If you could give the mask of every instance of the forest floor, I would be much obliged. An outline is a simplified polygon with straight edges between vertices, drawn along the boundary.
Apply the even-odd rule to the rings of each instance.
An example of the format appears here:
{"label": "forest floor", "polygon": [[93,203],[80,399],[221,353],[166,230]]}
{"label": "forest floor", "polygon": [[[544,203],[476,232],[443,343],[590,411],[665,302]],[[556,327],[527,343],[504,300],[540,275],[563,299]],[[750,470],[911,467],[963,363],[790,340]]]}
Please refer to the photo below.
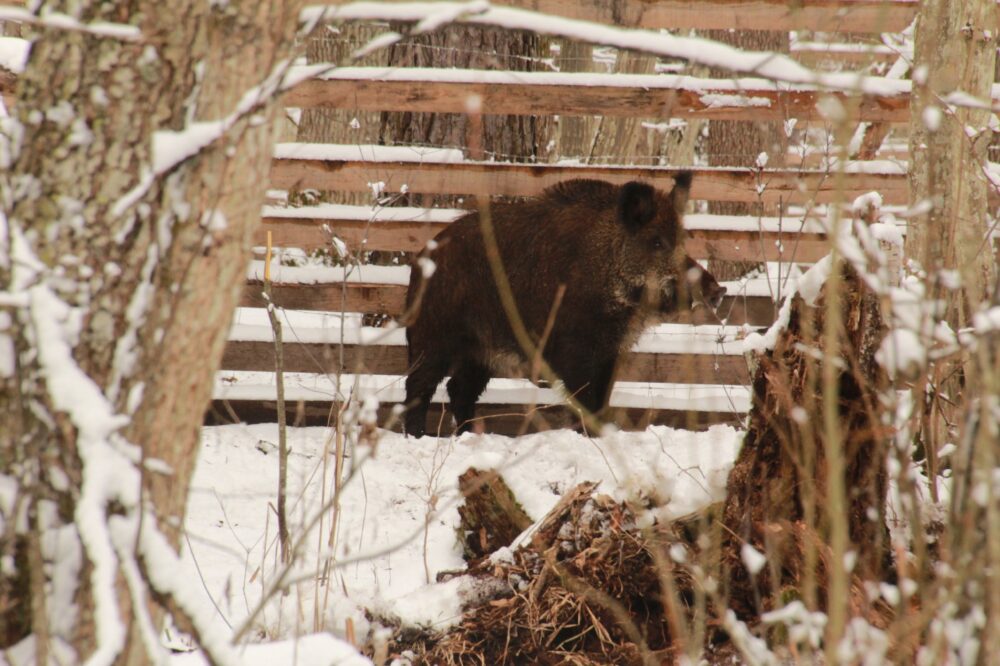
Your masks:
{"label": "forest floor", "polygon": [[[206,594],[199,602],[212,609],[219,633],[231,633],[248,622],[250,641],[281,641],[326,631],[359,644],[390,633],[379,624],[436,632],[461,620],[462,597],[461,578],[436,584],[437,574],[465,568],[458,536],[460,495],[457,478],[469,468],[498,471],[532,521],[541,519],[565,494],[583,481],[599,483],[596,492],[649,508],[637,520],[648,523],[682,517],[724,498],[726,478],[740,446],[742,431],[722,425],[700,433],[654,426],[643,432],[617,433],[592,439],[565,429],[515,438],[468,434],[458,438],[409,438],[379,429],[373,445],[361,444],[344,465],[350,476],[339,495],[339,512],[332,508],[334,465],[332,430],[324,428],[289,428],[288,519],[291,542],[300,546],[286,577],[293,581],[288,594],[268,593],[281,571],[276,518],[278,463],[276,424],[205,427],[188,507],[183,558],[189,576],[200,579]],[[314,653],[329,663],[329,644],[322,650],[300,649],[296,663],[309,664]],[[333,567],[318,565],[320,554],[335,553]],[[274,663],[274,657],[259,652],[253,663]],[[345,644],[341,663],[353,663]],[[186,641],[178,635],[174,646],[182,650]],[[199,663],[193,653],[185,664]],[[330,530],[336,512],[336,530]]]}

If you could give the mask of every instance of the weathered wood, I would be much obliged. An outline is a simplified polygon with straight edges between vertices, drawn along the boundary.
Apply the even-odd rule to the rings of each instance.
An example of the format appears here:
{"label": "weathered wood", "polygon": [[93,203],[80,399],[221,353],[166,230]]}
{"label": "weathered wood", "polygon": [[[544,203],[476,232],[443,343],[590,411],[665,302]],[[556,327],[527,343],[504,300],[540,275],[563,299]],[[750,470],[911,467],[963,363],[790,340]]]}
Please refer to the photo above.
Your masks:
{"label": "weathered wood", "polygon": [[781,0],[627,0],[610,3],[600,0],[505,0],[504,4],[572,18],[642,28],[765,30],[772,31],[805,30],[832,32],[900,32],[912,21],[918,4],[917,0],[806,0],[800,3]]}
{"label": "weathered wood", "polygon": [[[274,245],[281,247],[297,247],[308,251],[329,247],[332,233],[345,243],[351,251],[370,250],[415,252],[424,248],[427,242],[443,230],[448,222],[372,222],[367,219],[338,220],[307,218],[264,218],[262,227],[255,233],[254,244],[265,245],[268,231],[273,234]],[[830,249],[824,234],[800,232],[747,231],[694,229],[687,232],[686,252],[694,259],[712,259],[722,261],[775,261],[812,263],[823,257]]]}
{"label": "weathered wood", "polygon": [[[761,611],[781,606],[789,591],[834,615],[836,606],[847,608],[850,574],[862,580],[882,580],[882,567],[889,559],[889,539],[884,516],[888,483],[886,456],[892,430],[881,417],[885,410],[883,393],[889,389],[889,378],[874,356],[886,331],[879,298],[852,267],[839,261],[814,307],[794,297],[787,327],[778,336],[774,348],[762,356],[754,377],[749,427],[736,463],[729,475],[723,512],[722,569],[728,572],[728,606],[742,618],[758,618]],[[750,574],[742,553],[747,543],[767,556],[769,566]],[[825,331],[830,317],[836,329],[833,346]],[[848,546],[853,553],[851,570],[842,562]],[[873,612],[866,619],[879,625]]]}
{"label": "weathered wood", "polygon": [[[295,310],[312,310],[334,312],[351,312],[386,315],[395,317],[404,313],[406,286],[381,283],[344,283],[298,284],[274,284],[272,288],[273,302],[279,307]],[[768,326],[774,321],[777,311],[774,302],[767,296],[730,296],[724,298],[716,316],[705,308],[698,308],[692,312],[677,316],[676,321],[680,323],[707,324],[718,324],[721,316],[730,325]],[[249,281],[245,287],[240,302],[241,307],[266,307],[267,303],[262,295],[262,286],[260,282]]]}
{"label": "weathered wood", "polygon": [[880,148],[883,142],[891,130],[891,125],[881,122],[876,122],[868,125],[865,129],[860,148],[856,157],[862,160],[869,160],[874,159]]}
{"label": "weathered wood", "polygon": [[[517,405],[477,404],[477,406],[477,418],[483,419],[487,432],[509,436],[561,427],[571,419],[571,413],[563,406],[536,409],[529,414],[526,406]],[[717,424],[739,425],[746,414],[734,412],[691,412],[675,410],[652,410],[619,408],[615,410],[614,423],[625,430],[644,430],[650,425],[662,425],[693,430],[703,430]],[[231,409],[240,421],[246,423],[274,423],[276,409],[274,401],[250,400],[229,401],[215,400],[205,416],[206,424],[232,424]],[[301,425],[328,426],[331,410],[331,402],[310,401],[302,403]],[[442,415],[443,405],[433,402],[429,410],[428,423],[434,425],[427,432],[447,436],[453,432],[450,413]],[[393,414],[394,404],[384,404],[379,407],[377,421],[381,425],[399,431],[401,427],[398,416]],[[295,422],[299,412],[299,403],[294,403],[287,406],[289,422]]]}
{"label": "weathered wood", "polygon": [[[370,191],[370,182],[383,181],[391,193],[405,184],[409,191],[432,194],[473,194],[479,196],[534,196],[556,183],[573,178],[596,178],[620,185],[633,180],[644,180],[665,190],[672,188],[673,176],[683,170],[694,171],[691,198],[698,200],[762,202],[766,204],[784,204],[825,203],[849,201],[874,190],[880,192],[886,204],[905,204],[908,200],[910,190],[904,173],[847,173],[837,178],[827,172],[766,169],[759,174],[754,170],[743,168],[620,167],[531,165],[502,163],[464,162],[452,164],[361,160],[328,160],[282,158],[272,161],[271,187],[290,190],[310,188]],[[763,191],[758,193],[758,182],[765,184]]]}
{"label": "weathered wood", "polygon": [[[550,74],[532,77],[530,73],[517,74],[519,81],[476,82],[477,72],[469,72],[466,80],[427,80],[422,75],[405,78],[405,72],[393,72],[392,77],[375,79],[371,71],[357,68],[353,79],[339,73],[335,79],[304,81],[286,95],[285,103],[292,107],[349,109],[363,112],[372,111],[423,112],[465,114],[470,97],[480,97],[484,114],[534,115],[590,115],[610,117],[698,117],[716,120],[781,121],[791,118],[819,121],[825,119],[816,106],[819,99],[831,94],[810,90],[778,91],[764,81],[758,89],[748,83],[735,89],[724,81],[669,77],[676,87],[667,87],[662,81],[667,77],[650,77],[655,87],[631,87],[616,85],[593,85],[580,79],[558,84],[535,83],[553,78]],[[909,95],[865,95],[859,100],[843,94],[835,94],[856,121],[907,122]]]}
{"label": "weathered wood", "polygon": [[793,58],[810,67],[820,67],[833,64],[850,64],[852,67],[891,62],[900,56],[898,51],[884,45],[849,43],[797,42],[791,45],[790,54]]}
{"label": "weathered wood", "polygon": [[[627,0],[506,0],[503,4],[558,16],[627,27],[685,29],[749,29],[778,31],[799,30],[870,33],[902,31],[912,20],[918,4],[917,0],[807,0],[796,2],[784,0]],[[389,20],[400,17],[400,12],[391,9],[391,4],[386,8],[367,6],[364,11],[354,12],[351,16]],[[474,13],[467,20],[477,20]]]}
{"label": "weathered wood", "polygon": [[[404,313],[406,286],[375,283],[357,283],[351,282],[343,285],[339,283],[310,285],[306,284],[275,284],[272,288],[273,302],[282,308],[298,310],[314,310],[332,312],[357,312],[383,314],[397,316]],[[262,283],[250,281],[245,287],[239,305],[243,307],[266,307],[267,303],[262,294]]]}
{"label": "weathered wood", "polygon": [[0,67],[0,95],[6,108],[12,109],[15,99],[14,94],[17,80],[17,76],[12,72]]}
{"label": "weathered wood", "polygon": [[[677,354],[630,352],[623,359],[616,379],[623,381],[739,385],[749,384],[749,375],[743,355],[721,354]],[[284,345],[284,367],[287,372],[346,373],[392,375],[404,375],[408,373],[407,347],[398,345],[344,345],[312,343],[296,343],[290,341]],[[230,341],[226,348],[222,365],[223,369],[235,371],[271,371],[274,367],[272,343],[260,341]]]}
{"label": "weathered wood", "polygon": [[511,544],[533,521],[517,501],[513,493],[496,471],[490,470],[484,471],[470,468],[459,477],[459,488],[465,500],[458,509],[460,520],[458,538],[463,547],[464,559],[468,562],[475,561]]}

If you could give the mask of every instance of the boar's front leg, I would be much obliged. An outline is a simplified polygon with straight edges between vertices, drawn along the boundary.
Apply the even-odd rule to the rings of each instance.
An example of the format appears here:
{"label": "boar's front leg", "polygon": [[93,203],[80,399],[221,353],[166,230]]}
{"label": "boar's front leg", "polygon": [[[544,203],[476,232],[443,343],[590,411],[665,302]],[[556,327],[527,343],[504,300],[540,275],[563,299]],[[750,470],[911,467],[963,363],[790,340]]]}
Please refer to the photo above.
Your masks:
{"label": "boar's front leg", "polygon": [[615,357],[588,357],[582,356],[572,359],[566,359],[556,370],[562,378],[567,392],[575,397],[580,404],[593,414],[600,412],[606,405],[610,395],[616,359]]}
{"label": "boar's front leg", "polygon": [[425,357],[417,361],[406,379],[406,413],[404,422],[406,434],[416,437],[422,437],[426,431],[426,420],[428,408],[438,384],[447,372],[447,364],[439,359],[430,360]]}
{"label": "boar's front leg", "polygon": [[479,398],[486,387],[491,375],[490,370],[481,363],[471,360],[464,360],[457,365],[447,385],[451,409],[456,421],[458,435],[471,430],[472,425],[475,414],[475,406]]}

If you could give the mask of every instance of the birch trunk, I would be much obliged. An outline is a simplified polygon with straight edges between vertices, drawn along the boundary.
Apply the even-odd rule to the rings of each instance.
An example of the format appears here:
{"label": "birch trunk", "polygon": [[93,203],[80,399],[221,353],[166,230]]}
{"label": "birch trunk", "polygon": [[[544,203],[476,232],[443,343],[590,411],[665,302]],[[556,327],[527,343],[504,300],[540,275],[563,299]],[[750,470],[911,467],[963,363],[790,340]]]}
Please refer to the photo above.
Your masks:
{"label": "birch trunk", "polygon": [[[984,171],[992,137],[990,109],[949,107],[943,101],[956,91],[989,102],[995,74],[998,20],[995,3],[990,0],[924,0],[917,18],[909,145],[911,202],[920,213],[909,220],[905,248],[908,258],[919,261],[927,275],[926,300],[945,303],[944,318],[954,331],[970,326],[977,311],[990,305],[996,283],[996,261],[989,237],[988,183]],[[1000,564],[1000,504],[994,491],[984,499],[975,493],[991,486],[998,460],[995,405],[1000,392],[995,333],[982,332],[977,350],[950,355],[931,363],[926,375],[912,390],[919,413],[914,435],[931,479],[938,477],[938,453],[946,443],[955,442],[958,448],[948,459],[952,481],[948,533],[939,539],[943,553],[959,553],[958,575],[942,582],[938,599],[948,599],[949,614],[958,617],[982,616],[986,627],[995,627],[1000,619],[1000,590],[994,574]],[[991,663],[1000,647],[1000,633],[985,629],[977,663]],[[956,288],[951,273],[961,277],[960,287]]]}
{"label": "birch trunk", "polygon": [[[36,36],[27,67],[18,84],[14,123],[7,125],[9,144],[0,137],[0,192],[4,221],[0,228],[0,277],[13,296],[0,313],[0,340],[13,353],[0,376],[0,463],[30,517],[31,533],[16,534],[5,520],[4,549],[26,554],[19,572],[30,580],[30,603],[4,611],[5,644],[34,633],[38,664],[54,658],[77,663],[99,651],[113,663],[142,663],[157,649],[155,637],[144,644],[136,617],[150,608],[154,635],[165,609],[181,627],[202,638],[162,577],[150,555],[169,557],[178,544],[201,424],[244,277],[269,168],[277,108],[267,94],[217,142],[152,178],[154,132],[172,131],[158,145],[167,152],[186,146],[181,131],[195,122],[219,120],[234,113],[238,102],[289,54],[299,9],[293,2],[221,3],[169,0],[157,3],[118,1],[48,2],[46,8],[78,17],[82,24],[104,21],[136,28],[137,40],[46,28]],[[46,564],[66,566],[67,548],[80,555],[80,565],[70,581],[47,580]],[[127,588],[122,577],[130,564],[140,573],[139,590]],[[51,551],[54,535],[59,533],[64,551]],[[155,549],[162,536],[170,547]],[[74,599],[72,609],[59,599]]]}
{"label": "birch trunk", "polygon": [[[988,226],[987,182],[983,170],[993,133],[989,128],[990,111],[986,109],[945,108],[940,100],[952,92],[961,91],[982,100],[990,100],[996,57],[997,12],[995,4],[989,0],[968,0],[959,3],[946,0],[926,0],[916,21],[915,70],[910,123],[910,170],[911,202],[931,204],[927,212],[910,219],[906,240],[906,254],[919,261],[931,276],[942,269],[959,271],[966,293],[955,301],[958,325],[967,325],[976,308],[989,299],[996,272],[995,261],[986,237]],[[966,127],[975,133],[969,137]]]}

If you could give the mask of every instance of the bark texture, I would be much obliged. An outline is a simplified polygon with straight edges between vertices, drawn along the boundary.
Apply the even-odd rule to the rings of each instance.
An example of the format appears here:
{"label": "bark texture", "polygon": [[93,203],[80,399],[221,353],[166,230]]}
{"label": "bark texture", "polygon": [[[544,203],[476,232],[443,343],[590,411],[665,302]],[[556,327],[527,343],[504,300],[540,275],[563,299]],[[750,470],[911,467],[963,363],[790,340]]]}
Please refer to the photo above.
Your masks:
{"label": "bark texture", "polygon": [[[755,618],[789,589],[822,605],[828,568],[831,521],[846,517],[851,547],[858,555],[853,574],[863,580],[884,580],[880,575],[889,546],[883,517],[887,484],[885,464],[888,433],[880,418],[879,394],[889,383],[874,357],[884,333],[879,298],[866,288],[853,269],[845,268],[840,296],[844,326],[837,354],[847,365],[837,373],[837,412],[847,491],[846,507],[831,502],[827,492],[826,428],[818,415],[822,413],[823,363],[835,362],[825,354],[824,339],[815,334],[823,330],[827,313],[825,292],[812,308],[796,295],[787,329],[779,336],[775,348],[761,359],[754,377],[750,423],[744,443],[727,483],[727,494],[723,511],[723,567],[728,570],[730,606],[744,618]],[[744,543],[767,555],[769,563],[755,576],[748,572],[740,554]],[[812,581],[819,587],[817,596],[802,588]]]}
{"label": "bark texture", "polygon": [[[27,296],[27,306],[0,311],[13,342],[13,368],[0,379],[0,460],[5,474],[12,473],[29,512],[46,512],[36,537],[64,528],[76,534],[77,501],[97,479],[80,417],[53,396],[67,375],[52,375],[52,362],[38,353],[41,340],[61,334],[49,326],[53,310],[42,307],[50,296],[66,306],[78,333],[64,339],[87,384],[123,422],[108,438],[143,470],[133,499],[111,497],[99,510],[105,521],[113,514],[131,518],[146,510],[173,548],[177,546],[200,427],[241,287],[269,167],[277,106],[266,96],[220,140],[152,179],[154,132],[180,131],[194,122],[218,120],[232,114],[241,98],[289,55],[299,9],[294,1],[235,4],[171,0],[155,4],[122,0],[111,2],[48,2],[48,8],[76,16],[84,23],[102,21],[138,27],[142,38],[132,41],[74,31],[44,30],[34,43],[28,65],[18,82],[15,133],[0,180],[5,220],[0,245],[17,252],[17,260],[0,264],[0,278]],[[123,586],[119,586],[119,616],[127,629],[123,645],[111,646],[98,636],[94,618],[93,548],[84,548],[78,587],[73,592],[80,613],[67,625],[65,608],[43,606],[51,587],[39,558],[29,559],[28,567],[41,572],[30,589],[35,610],[27,627],[38,635],[41,655],[47,638],[65,640],[81,661],[98,647],[111,650],[119,664],[144,662],[145,650]],[[150,595],[154,609],[176,608],[164,589]],[[38,260],[28,271],[22,263],[31,256]],[[174,615],[184,628],[184,613]],[[42,549],[40,560],[54,556]]]}
{"label": "bark texture", "polygon": [[[998,20],[995,3],[985,0],[969,0],[959,3],[942,0],[924,0],[916,22],[915,71],[924,75],[914,77],[910,127],[910,173],[911,203],[931,205],[909,222],[905,248],[907,256],[920,262],[927,273],[927,299],[945,304],[944,318],[954,331],[971,326],[979,309],[1000,303],[996,289],[997,261],[988,234],[990,230],[989,189],[984,170],[994,134],[990,127],[990,109],[946,107],[941,101],[954,91],[988,101],[995,76]],[[1000,386],[995,332],[983,332],[977,349],[936,359],[912,391],[920,413],[915,435],[930,476],[938,472],[937,454],[946,442],[956,442],[957,449],[942,466],[949,464],[953,481],[943,552],[961,574],[943,584],[941,598],[948,596],[957,616],[985,611],[984,626],[995,627],[1000,618],[1000,592],[995,573],[1000,562],[1000,509],[995,492],[988,501],[974,499],[974,488],[987,488],[998,464],[996,407]],[[1000,649],[1000,633],[985,629],[978,663],[990,663]],[[962,287],[954,289],[943,272],[958,271]]]}
{"label": "bark texture", "polygon": [[[398,67],[461,68],[512,71],[538,71],[546,69],[540,59],[542,38],[532,33],[469,25],[451,25],[428,34],[412,36],[389,48],[388,65]],[[380,141],[386,145],[411,144],[462,148],[468,146],[469,121],[467,115],[400,112],[387,112],[382,115]],[[488,159],[515,162],[533,162],[538,160],[545,145],[540,141],[545,120],[531,115],[509,116],[485,115],[482,121],[481,147]]]}
{"label": "bark texture", "polygon": [[[597,122],[595,134],[589,154],[589,163],[626,164],[644,163],[644,156],[650,154],[641,148],[643,135],[642,118],[618,118],[600,117]],[[614,71],[623,74],[653,74],[656,62],[656,57],[625,51],[618,51]],[[686,166],[690,161],[673,163]]]}
{"label": "bark texture", "polygon": [[[983,170],[993,133],[989,128],[990,111],[986,109],[959,108],[945,109],[940,101],[952,92],[961,91],[981,99],[990,99],[996,60],[998,19],[995,4],[987,0],[969,0],[959,3],[942,0],[928,0],[923,3],[917,20],[915,54],[916,69],[926,72],[926,77],[915,77],[911,102],[910,141],[910,181],[912,202],[930,202],[930,210],[911,219],[906,239],[906,254],[919,261],[929,273],[944,269],[959,270],[965,289],[964,298],[957,299],[958,326],[967,326],[976,307],[989,300],[996,275],[995,259],[986,238],[988,227],[987,183]],[[972,128],[974,136],[966,134],[966,128]]]}
{"label": "bark texture", "polygon": [[[787,150],[787,140],[782,126],[775,123],[725,120],[710,120],[704,148],[709,166],[755,167],[759,154],[767,153],[769,166],[783,166]],[[741,49],[785,53],[789,51],[789,35],[783,32],[711,30],[704,33],[706,37]],[[723,215],[746,215],[757,216],[771,214],[777,211],[765,211],[762,204],[738,202],[708,202],[708,213]],[[708,269],[720,280],[736,279],[758,265],[751,262],[722,262],[709,260]],[[727,69],[710,68],[708,76],[720,78],[730,77],[734,74]]]}

